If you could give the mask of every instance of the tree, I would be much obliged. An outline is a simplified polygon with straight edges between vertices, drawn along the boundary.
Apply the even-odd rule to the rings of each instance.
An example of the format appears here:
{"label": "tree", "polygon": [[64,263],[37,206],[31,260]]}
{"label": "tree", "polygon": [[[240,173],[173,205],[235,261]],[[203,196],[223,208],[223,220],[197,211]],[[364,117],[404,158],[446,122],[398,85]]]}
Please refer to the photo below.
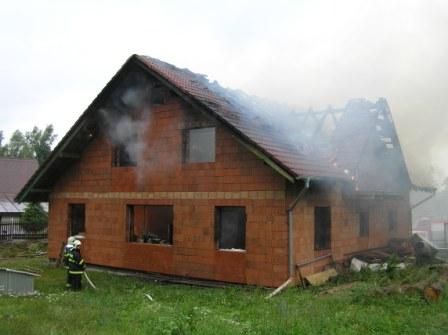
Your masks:
{"label": "tree", "polygon": [[30,145],[34,153],[35,158],[37,159],[40,166],[46,158],[50,155],[51,151],[51,146],[55,139],[56,139],[57,135],[53,134],[54,129],[50,123],[43,131],[34,126],[33,130],[31,132],[27,132],[25,135],[26,142]]}
{"label": "tree", "polygon": [[0,157],[4,157],[6,153],[6,146],[3,146],[3,142],[4,138],[3,131],[0,131]]}
{"label": "tree", "polygon": [[9,143],[3,146],[1,143],[3,139],[3,135],[0,131],[0,156],[3,157],[29,158],[33,158],[37,159],[40,166],[51,152],[51,146],[58,135],[53,134],[54,130],[51,124],[41,131],[38,127],[35,127],[30,131],[23,134],[20,130],[16,130],[11,137]]}
{"label": "tree", "polygon": [[38,232],[44,229],[48,224],[48,216],[47,214],[39,203],[28,203],[23,213],[21,223],[24,230],[28,232]]}
{"label": "tree", "polygon": [[29,143],[27,143],[26,139],[20,130],[16,130],[12,135],[8,144],[6,144],[6,151],[8,157],[23,158],[34,158],[32,149]]}

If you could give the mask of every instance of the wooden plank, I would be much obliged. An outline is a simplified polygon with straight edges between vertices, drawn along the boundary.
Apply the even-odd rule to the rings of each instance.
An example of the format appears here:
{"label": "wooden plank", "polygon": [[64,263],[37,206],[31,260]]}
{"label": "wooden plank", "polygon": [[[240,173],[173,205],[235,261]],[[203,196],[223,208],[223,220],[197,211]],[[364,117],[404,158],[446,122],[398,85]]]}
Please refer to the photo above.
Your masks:
{"label": "wooden plank", "polygon": [[289,279],[276,289],[265,298],[268,299],[269,299],[281,292],[284,289],[293,283],[293,279],[291,278],[289,278]]}
{"label": "wooden plank", "polygon": [[308,283],[313,286],[318,286],[328,282],[329,279],[338,275],[337,271],[333,268],[330,269],[322,272],[321,272],[307,276],[305,278]]}
{"label": "wooden plank", "polygon": [[296,264],[297,269],[298,268],[311,264],[320,260],[322,260],[326,258],[332,258],[332,254],[326,254],[328,255],[320,256],[319,257],[309,260]]}

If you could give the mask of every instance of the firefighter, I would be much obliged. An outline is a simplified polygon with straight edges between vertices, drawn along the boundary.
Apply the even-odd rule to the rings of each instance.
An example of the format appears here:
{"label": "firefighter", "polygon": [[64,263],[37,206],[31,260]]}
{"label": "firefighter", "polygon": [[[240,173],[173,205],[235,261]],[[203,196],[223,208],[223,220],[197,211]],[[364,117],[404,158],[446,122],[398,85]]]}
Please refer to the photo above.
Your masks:
{"label": "firefighter", "polygon": [[69,257],[69,273],[71,288],[74,290],[79,290],[82,288],[81,283],[83,273],[85,269],[85,264],[80,252],[81,241],[75,239],[74,246],[71,253],[71,257]]}
{"label": "firefighter", "polygon": [[67,243],[64,248],[63,255],[63,264],[67,271],[67,275],[66,288],[70,288],[71,286],[71,282],[69,270],[69,260],[72,256],[72,251],[74,247],[74,241],[77,239],[71,235],[67,240]]}

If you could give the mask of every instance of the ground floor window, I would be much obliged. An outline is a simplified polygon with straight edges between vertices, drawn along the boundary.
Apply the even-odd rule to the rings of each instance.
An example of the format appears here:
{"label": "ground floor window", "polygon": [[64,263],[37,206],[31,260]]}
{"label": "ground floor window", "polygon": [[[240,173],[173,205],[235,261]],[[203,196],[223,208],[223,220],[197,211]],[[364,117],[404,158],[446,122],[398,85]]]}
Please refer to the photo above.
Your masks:
{"label": "ground floor window", "polygon": [[69,218],[69,235],[72,236],[77,235],[81,233],[85,233],[85,204],[69,204],[68,212]]}
{"label": "ground floor window", "polygon": [[314,242],[315,250],[322,250],[331,248],[331,211],[330,207],[314,207]]}
{"label": "ground floor window", "polygon": [[215,239],[218,249],[236,249],[245,250],[246,218],[245,207],[225,206],[227,207],[215,207]]}
{"label": "ground floor window", "polygon": [[397,214],[396,210],[392,209],[388,211],[388,222],[389,230],[390,232],[395,231],[396,231],[397,227]]}
{"label": "ground floor window", "polygon": [[134,242],[158,244],[167,244],[171,245],[173,240],[173,206],[169,205],[127,205],[127,216],[129,231],[129,241]]}
{"label": "ground floor window", "polygon": [[362,237],[368,237],[369,235],[369,213],[367,212],[360,212],[359,215],[359,236]]}

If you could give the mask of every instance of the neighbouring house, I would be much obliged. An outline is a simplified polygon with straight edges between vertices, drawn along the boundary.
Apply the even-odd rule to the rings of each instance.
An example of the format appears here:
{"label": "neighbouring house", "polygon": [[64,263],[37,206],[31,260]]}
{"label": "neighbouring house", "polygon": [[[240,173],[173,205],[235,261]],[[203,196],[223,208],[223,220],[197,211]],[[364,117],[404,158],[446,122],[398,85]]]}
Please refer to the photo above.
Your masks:
{"label": "neighbouring house", "polygon": [[440,248],[448,248],[448,220],[445,218],[436,218],[420,217],[416,224],[413,227],[413,233],[416,233],[432,242],[436,246]]}
{"label": "neighbouring house", "polygon": [[433,192],[411,192],[411,203],[416,203],[412,206],[413,212],[413,233],[417,233],[423,237],[429,240],[439,248],[448,248],[448,212],[447,208],[448,196],[448,188],[445,180],[445,185],[441,185],[440,190],[436,193],[434,189]]}
{"label": "neighbouring house", "polygon": [[25,205],[15,202],[14,199],[19,191],[38,168],[38,162],[34,159],[4,158],[0,158],[0,239],[13,237],[14,234],[23,232],[19,224],[21,216],[24,210]]}
{"label": "neighbouring house", "polygon": [[[331,254],[336,261],[343,260],[349,252],[386,245],[390,238],[409,237],[411,230],[411,212],[408,193],[412,187],[388,105],[383,98],[374,103],[363,100],[352,100],[342,109],[283,113],[286,119],[277,117],[282,107],[211,83],[203,76],[150,57],[132,55],[70,129],[49,157],[30,179],[17,196],[17,201],[49,201],[49,258],[57,258],[61,244],[69,235],[84,233],[86,238],[82,250],[85,260],[91,264],[185,277],[268,286],[276,286],[295,275],[296,264],[323,255]],[[320,271],[330,259],[324,259],[303,269],[304,274]]]}

